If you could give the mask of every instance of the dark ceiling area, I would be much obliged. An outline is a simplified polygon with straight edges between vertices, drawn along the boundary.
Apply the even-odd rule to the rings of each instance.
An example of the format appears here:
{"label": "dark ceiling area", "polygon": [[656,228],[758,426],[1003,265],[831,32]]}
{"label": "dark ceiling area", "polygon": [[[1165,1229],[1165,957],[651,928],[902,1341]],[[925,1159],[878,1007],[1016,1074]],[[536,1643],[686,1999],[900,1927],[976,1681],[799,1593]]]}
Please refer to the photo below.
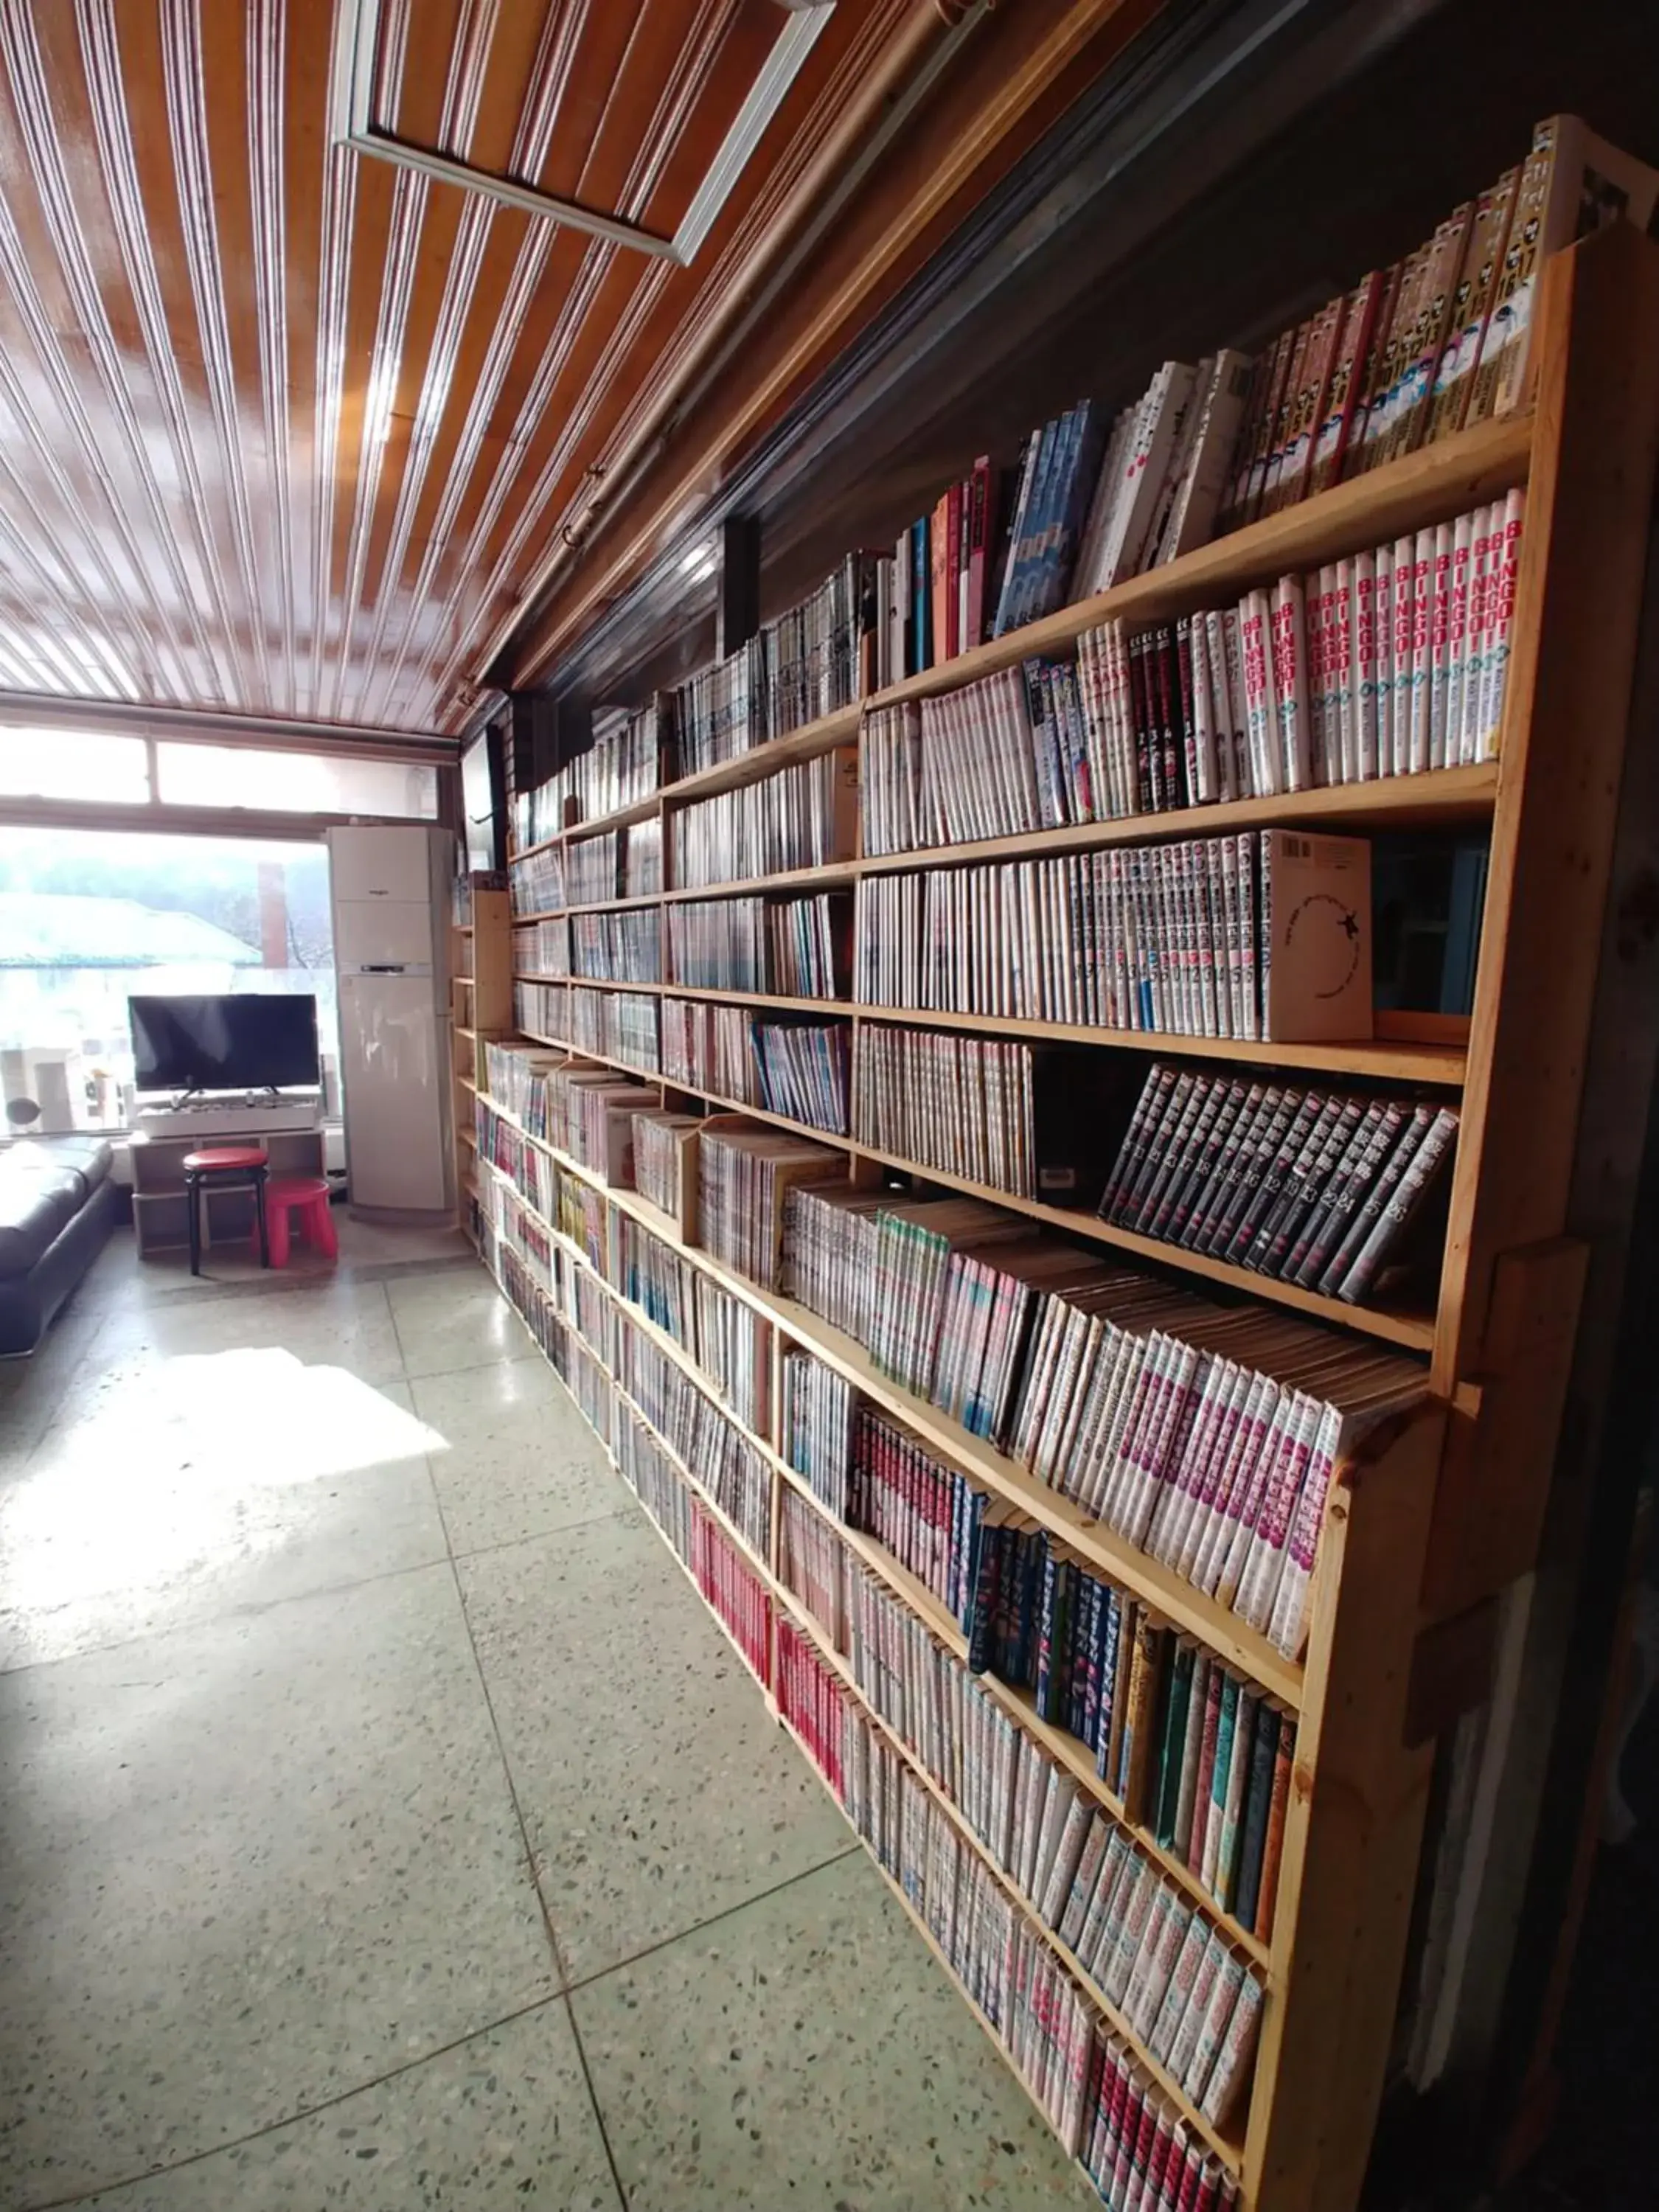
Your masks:
{"label": "dark ceiling area", "polygon": [[726,514],[759,518],[763,615],[799,599],[851,546],[884,546],[982,451],[1006,461],[1029,428],[1087,393],[1123,404],[1164,358],[1261,343],[1375,264],[1408,251],[1448,210],[1522,155],[1537,118],[1565,109],[1628,149],[1659,162],[1659,9],[1592,0],[1565,9],[1547,0],[1396,0],[1382,6],[1249,0],[1167,9],[910,286],[833,375],[806,396],[702,516],[558,667],[542,696],[559,702],[562,752],[579,744],[589,704],[638,700],[714,656],[713,584],[687,587],[684,556]]}

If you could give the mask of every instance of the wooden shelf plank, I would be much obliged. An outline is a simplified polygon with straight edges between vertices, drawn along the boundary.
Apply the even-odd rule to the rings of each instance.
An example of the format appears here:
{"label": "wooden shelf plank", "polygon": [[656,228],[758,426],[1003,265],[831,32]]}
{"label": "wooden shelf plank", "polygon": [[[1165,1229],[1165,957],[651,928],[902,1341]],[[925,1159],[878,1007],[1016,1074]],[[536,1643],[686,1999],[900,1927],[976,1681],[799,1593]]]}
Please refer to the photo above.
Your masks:
{"label": "wooden shelf plank", "polygon": [[1499,785],[1499,763],[1490,763],[1269,796],[1050,828],[1007,836],[865,856],[852,866],[859,877],[968,865],[1043,858],[1109,847],[1229,834],[1267,827],[1314,825],[1330,832],[1413,828],[1483,819],[1492,812]]}
{"label": "wooden shelf plank", "polygon": [[1003,1192],[967,1178],[880,1151],[859,1139],[849,1139],[846,1148],[895,1170],[942,1185],[1019,1212],[1060,1232],[1114,1247],[1178,1272],[1194,1273],[1255,1298],[1287,1306],[1322,1322],[1371,1335],[1412,1351],[1426,1352],[1432,1348],[1434,1316],[1350,1304],[1109,1224],[1090,1212],[1058,1207]]}
{"label": "wooden shelf plank", "polygon": [[789,1012],[852,1018],[903,1027],[938,1028],[986,1035],[1137,1052],[1161,1058],[1188,1057],[1454,1086],[1463,1081],[1466,1053],[1462,1045],[1397,1039],[1309,1042],[1214,1038],[917,1007],[894,1007],[846,1000],[730,990],[672,981],[619,981],[583,976],[554,976],[526,972],[514,975],[514,982],[626,992]]}
{"label": "wooden shelf plank", "polygon": [[1122,1249],[1179,1273],[1194,1273],[1255,1298],[1281,1304],[1331,1325],[1370,1335],[1413,1352],[1425,1352],[1433,1348],[1434,1315],[1352,1304],[1107,1224],[1091,1212],[1054,1206],[1006,1192],[952,1172],[882,1151],[853,1136],[823,1131],[745,1102],[722,1097],[662,1072],[641,1070],[631,1063],[527,1030],[526,1037],[550,1049],[566,1052],[610,1066],[680,1092],[926,1182],[930,1182],[1021,1213],[1069,1236]]}

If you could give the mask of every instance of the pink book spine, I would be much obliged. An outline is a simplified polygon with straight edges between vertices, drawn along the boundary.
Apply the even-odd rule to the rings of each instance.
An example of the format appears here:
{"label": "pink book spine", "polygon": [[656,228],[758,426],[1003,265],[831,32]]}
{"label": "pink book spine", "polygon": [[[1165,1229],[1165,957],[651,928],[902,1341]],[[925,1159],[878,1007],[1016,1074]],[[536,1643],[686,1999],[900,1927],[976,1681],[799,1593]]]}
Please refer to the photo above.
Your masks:
{"label": "pink book spine", "polygon": [[1435,533],[1431,528],[1418,532],[1413,548],[1411,610],[1411,666],[1408,765],[1411,774],[1425,772],[1432,765],[1430,747],[1430,724],[1431,697],[1431,615]]}
{"label": "pink book spine", "polygon": [[1376,555],[1362,552],[1352,562],[1351,632],[1353,658],[1354,714],[1354,776],[1356,781],[1373,781],[1378,775],[1378,708],[1381,676],[1378,656],[1377,586]]}
{"label": "pink book spine", "polygon": [[1457,749],[1455,740],[1448,746],[1448,716],[1450,672],[1454,529],[1451,524],[1442,524],[1435,530],[1431,589],[1430,653],[1429,764],[1437,769],[1456,764]]}
{"label": "pink book spine", "polygon": [[1288,1539],[1285,1565],[1267,1630],[1277,1648],[1291,1658],[1298,1656],[1307,1637],[1307,1598],[1311,1583],[1340,1431],[1340,1417],[1334,1408],[1326,1407],[1319,1425]]}
{"label": "pink book spine", "polygon": [[1354,562],[1346,558],[1334,565],[1332,585],[1327,602],[1328,667],[1328,714],[1334,714],[1335,728],[1335,769],[1332,780],[1349,784],[1359,781],[1356,689],[1352,622]]}
{"label": "pink book spine", "polygon": [[1463,747],[1464,690],[1468,663],[1469,586],[1474,516],[1465,513],[1453,525],[1453,543],[1448,611],[1448,676],[1444,711],[1444,756],[1446,765],[1459,765],[1468,759]]}
{"label": "pink book spine", "polygon": [[1299,577],[1285,576],[1275,586],[1272,611],[1272,647],[1283,788],[1291,792],[1310,788],[1317,778],[1309,727],[1306,634],[1303,584]]}
{"label": "pink book spine", "polygon": [[1390,714],[1390,742],[1393,774],[1404,775],[1410,772],[1414,540],[1408,535],[1395,541],[1391,559],[1392,589]]}
{"label": "pink book spine", "polygon": [[1271,653],[1271,611],[1267,592],[1256,591],[1249,594],[1239,608],[1239,640],[1247,726],[1247,746],[1254,796],[1270,796],[1285,787],[1278,769],[1275,695],[1273,687]]}
{"label": "pink book spine", "polygon": [[1489,639],[1484,659],[1482,704],[1475,758],[1483,760],[1496,757],[1499,744],[1510,653],[1510,641],[1524,516],[1524,492],[1518,488],[1510,491],[1504,507],[1495,562],[1495,576]]}

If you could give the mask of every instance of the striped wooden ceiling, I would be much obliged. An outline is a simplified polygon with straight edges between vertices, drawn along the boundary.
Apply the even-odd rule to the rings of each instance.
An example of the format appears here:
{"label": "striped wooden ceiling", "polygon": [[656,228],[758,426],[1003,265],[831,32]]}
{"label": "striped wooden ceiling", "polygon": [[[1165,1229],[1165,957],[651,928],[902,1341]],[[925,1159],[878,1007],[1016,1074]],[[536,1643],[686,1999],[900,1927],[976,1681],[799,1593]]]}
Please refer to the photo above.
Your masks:
{"label": "striped wooden ceiling", "polygon": [[[349,54],[337,38],[337,0],[0,0],[0,688],[416,727],[456,727],[481,644],[508,618],[594,460],[701,323],[918,0],[840,0],[689,267],[337,146],[331,125]],[[775,0],[380,0],[373,92],[376,129],[669,235],[681,222],[789,16]]]}

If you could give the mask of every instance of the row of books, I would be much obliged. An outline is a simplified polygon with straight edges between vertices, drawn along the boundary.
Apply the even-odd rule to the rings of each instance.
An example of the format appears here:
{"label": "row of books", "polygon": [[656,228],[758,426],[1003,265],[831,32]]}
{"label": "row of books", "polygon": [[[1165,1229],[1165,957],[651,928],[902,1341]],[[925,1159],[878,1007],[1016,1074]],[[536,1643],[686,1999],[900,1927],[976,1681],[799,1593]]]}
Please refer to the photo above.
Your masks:
{"label": "row of books", "polygon": [[623,895],[620,889],[629,831],[625,830],[609,831],[567,843],[563,849],[566,892],[569,905],[577,906],[610,900]]}
{"label": "row of books", "polygon": [[690,1567],[693,1493],[649,1428],[625,1402],[616,1407],[611,1448],[617,1469],[681,1562]]}
{"label": "row of books", "polygon": [[[792,1163],[782,1199],[785,1250],[780,1271],[786,1293],[856,1340],[896,1384],[945,1411],[1266,1634],[1293,1657],[1305,1636],[1305,1603],[1333,1470],[1370,1424],[1422,1395],[1422,1371],[1405,1358],[1329,1334],[1272,1308],[1216,1306],[1177,1286],[1098,1261],[971,1199],[895,1200],[829,1181],[822,1161]],[[757,1226],[750,1223],[748,1256],[766,1258]]]}
{"label": "row of books", "polygon": [[520,1030],[534,1036],[554,1039],[577,1050],[619,1061],[648,1074],[659,1072],[660,1056],[657,998],[634,992],[585,989],[575,984],[539,983],[518,980],[514,984],[514,1020]]}
{"label": "row of books", "polygon": [[833,1133],[847,1133],[852,1031],[845,1020],[817,1022],[802,1016],[753,1014],[743,1007],[667,997],[661,1007],[662,1071],[670,1080],[696,1094],[766,1110]]}
{"label": "row of books", "polygon": [[549,1032],[568,1041],[576,1050],[620,1062],[646,1073],[656,1073],[659,1060],[658,1003],[654,997],[620,991],[585,990],[574,986],[568,990],[568,1028]]}
{"label": "row of books", "polygon": [[1356,1304],[1382,1288],[1450,1162],[1460,1117],[1455,1105],[1365,1096],[1187,1070],[1161,1061],[1153,1065],[1111,1171],[1099,1212],[1116,1225]]}
{"label": "row of books", "polygon": [[[1104,1998],[1211,2120],[1224,2127],[1249,2078],[1264,1990],[1257,1972],[1150,1854],[964,1673],[960,1664],[794,1494],[787,1493],[780,1515],[780,1575],[845,1660],[861,1695],[954,1805],[992,1863],[1019,1893],[1035,1920],[1058,1934]],[[842,1782],[856,1790],[861,1755],[843,1735]],[[1215,2072],[1237,2008],[1246,2008],[1223,2076]],[[890,1778],[902,1780],[908,1771],[896,1760]],[[917,1810],[933,1800],[917,1787]],[[1200,2014],[1190,2016],[1194,1994],[1201,1990]],[[1205,2010],[1216,2012],[1206,2042]],[[960,1844],[954,1821],[945,1831]]]}
{"label": "row of books", "polygon": [[763,1559],[769,1555],[771,1511],[771,1471],[764,1456],[685,1370],[619,1310],[615,1315],[617,1359],[613,1371],[629,1397],[680,1462],[741,1534],[752,1553]]}
{"label": "row of books", "polygon": [[671,817],[675,888],[692,889],[818,866],[852,856],[856,832],[858,802],[858,754],[856,746],[844,746],[679,810]]}
{"label": "row of books", "polygon": [[892,679],[884,660],[881,613],[891,586],[874,553],[850,552],[808,599],[764,626],[744,647],[678,686],[674,697],[680,775],[688,776],[727,761],[854,702],[874,684]]}
{"label": "row of books", "polygon": [[1138,399],[1110,417],[1097,402],[1085,401],[1029,439],[1022,459],[993,635],[1003,636],[1074,599],[1092,596],[1209,539],[1249,386],[1249,365],[1241,355],[1224,349],[1194,364],[1165,362]]}
{"label": "row of books", "polygon": [[1282,1042],[1370,1036],[1372,1028],[1370,848],[1368,840],[1272,830],[1021,861],[863,878],[858,888],[854,981],[859,1002],[1163,1034]]}
{"label": "row of books", "polygon": [[610,1068],[549,1055],[539,1074],[544,1091],[538,1133],[608,1182],[623,1188],[633,1183],[633,1116],[638,1108],[655,1103],[653,1095],[637,1083]]}
{"label": "row of books", "polygon": [[[772,1332],[769,1322],[750,1305],[725,1291],[709,1274],[623,1212],[611,1212],[611,1243],[608,1277],[620,1294],[683,1346],[736,1417],[754,1436],[768,1436]],[[701,1471],[701,1462],[690,1458],[687,1464]]]}
{"label": "row of books", "polygon": [[749,1103],[757,1103],[755,1064],[750,1042],[750,1016],[745,1009],[701,1000],[664,998],[660,1015],[662,1071],[666,1079],[698,1096]]}
{"label": "row of books", "polygon": [[568,972],[576,977],[622,981],[654,981],[661,980],[660,938],[658,913],[652,908],[574,914],[568,917]]}
{"label": "row of books", "polygon": [[514,929],[512,957],[514,971],[518,975],[564,976],[568,975],[568,934],[567,917],[562,913]]}
{"label": "row of books", "polygon": [[514,917],[562,910],[566,904],[563,853],[558,847],[549,847],[524,859],[511,861],[507,871],[510,911]]}
{"label": "row of books", "polygon": [[772,1601],[768,1589],[726,1532],[694,1496],[691,1504],[690,1571],[700,1591],[724,1625],[757,1677],[764,1683],[770,1680]]}
{"label": "row of books", "polygon": [[887,633],[884,684],[921,672],[984,641],[998,596],[997,570],[1006,532],[1000,526],[999,491],[988,455],[975,461],[970,476],[943,494],[933,509],[902,532],[883,572]]}
{"label": "row of books", "polygon": [[1237,606],[1198,612],[1143,631],[1109,620],[1079,638],[1076,663],[1031,660],[934,698],[872,710],[864,726],[863,853],[875,855],[1473,763],[1495,754],[1504,707],[1524,504],[1519,489],[1501,501],[1245,597]]}
{"label": "row of books", "polygon": [[[702,1127],[702,1116],[661,1110],[635,1115],[635,1168],[636,1189],[671,1220],[679,1224],[687,1218],[687,1199],[695,1195],[695,1134]],[[688,1171],[688,1157],[694,1163]]]}
{"label": "row of books", "polygon": [[[1020,1042],[969,1037],[951,1031],[866,1024],[861,1030],[854,1065],[853,1135],[860,1146],[1022,1197],[1039,1196],[1034,1107],[1034,1048]],[[1071,1194],[1054,1193],[1058,1203]]]}
{"label": "row of books", "polygon": [[520,1199],[495,1171],[486,1168],[480,1177],[478,1193],[483,1218],[495,1237],[511,1247],[518,1255],[527,1273],[543,1287],[552,1291],[556,1273],[555,1252],[545,1229],[527,1211]]}
{"label": "row of books", "polygon": [[[1115,414],[1088,399],[1032,433],[1022,447],[1001,527],[988,456],[884,556],[851,553],[817,591],[727,659],[679,687],[672,708],[657,700],[605,733],[591,752],[515,807],[520,845],[555,833],[570,797],[591,817],[658,787],[665,721],[674,722],[682,775],[732,757],[882,685],[1170,560],[1186,550],[1522,402],[1529,387],[1534,304],[1543,260],[1586,232],[1622,217],[1646,228],[1659,196],[1659,173],[1593,137],[1576,117],[1554,116],[1537,125],[1527,159],[1449,214],[1425,244],[1280,334],[1253,362],[1225,348],[1195,364],[1164,362],[1139,399]],[[1089,819],[1134,806],[1109,807],[1103,775]]]}
{"label": "row of books", "polygon": [[1001,558],[996,556],[988,465],[983,462],[896,546],[893,572],[905,581],[891,618],[909,673],[980,641],[970,609],[994,606],[988,634],[1001,636],[1073,599],[1089,597],[1207,540],[1521,402],[1528,385],[1532,299],[1543,258],[1584,231],[1622,214],[1645,226],[1659,183],[1652,171],[1592,139],[1576,118],[1557,117],[1537,126],[1529,158],[1450,214],[1423,246],[1388,269],[1376,270],[1279,337],[1253,362],[1227,349],[1194,365],[1166,361],[1139,399],[1109,422],[1098,403],[1086,400],[1032,434],[1023,447]]}
{"label": "row of books", "polygon": [[842,1178],[845,1162],[825,1147],[784,1131],[763,1127],[709,1124],[702,1127],[698,1144],[698,1223],[702,1243],[712,1256],[764,1290],[783,1288],[785,1207],[789,1194],[799,1182]]}
{"label": "row of books", "polygon": [[1110,813],[1144,812],[1472,764],[1496,755],[1504,708],[1525,499],[1518,489],[1504,500],[1267,590],[1252,591],[1234,608],[1198,615],[1133,636],[1112,622],[1079,640],[1079,661],[1086,729],[1097,733]]}
{"label": "row of books", "polygon": [[[875,1538],[954,1615],[967,1641],[969,1667],[1033,1692],[1037,1717],[1073,1735],[1097,1755],[1097,1771],[1133,1820],[1184,1860],[1217,1903],[1248,1929],[1270,1935],[1294,1721],[1189,1638],[1180,1638],[1144,1606],[928,1450],[899,1425],[860,1401],[846,1381],[805,1352],[787,1352],[784,1363],[785,1454],[834,1518]],[[1205,1696],[1214,1699],[1206,1747]],[[1269,1825],[1277,1791],[1277,1828]]]}
{"label": "row of books", "polygon": [[647,799],[672,779],[674,772],[672,702],[659,694],[638,709],[602,708],[595,711],[591,746],[532,790],[514,796],[512,823],[516,844],[523,848],[556,836],[571,824],[592,821]]}
{"label": "row of books", "polygon": [[846,993],[852,927],[852,897],[847,892],[824,892],[790,897],[744,897],[678,903],[667,908],[670,975],[678,983],[711,988],[830,999]]}
{"label": "row of books", "polygon": [[474,1099],[473,1126],[478,1156],[507,1177],[545,1220],[555,1221],[557,1204],[557,1170],[548,1154],[532,1143],[484,1098]]}
{"label": "row of books", "polygon": [[1557,115],[1536,125],[1527,161],[1505,171],[1492,187],[1454,210],[1424,245],[1281,335],[1256,362],[1229,489],[1217,521],[1224,532],[1522,403],[1529,385],[1534,303],[1543,259],[1589,231],[1624,216],[1646,228],[1659,196],[1659,174],[1594,137],[1576,117]]}

